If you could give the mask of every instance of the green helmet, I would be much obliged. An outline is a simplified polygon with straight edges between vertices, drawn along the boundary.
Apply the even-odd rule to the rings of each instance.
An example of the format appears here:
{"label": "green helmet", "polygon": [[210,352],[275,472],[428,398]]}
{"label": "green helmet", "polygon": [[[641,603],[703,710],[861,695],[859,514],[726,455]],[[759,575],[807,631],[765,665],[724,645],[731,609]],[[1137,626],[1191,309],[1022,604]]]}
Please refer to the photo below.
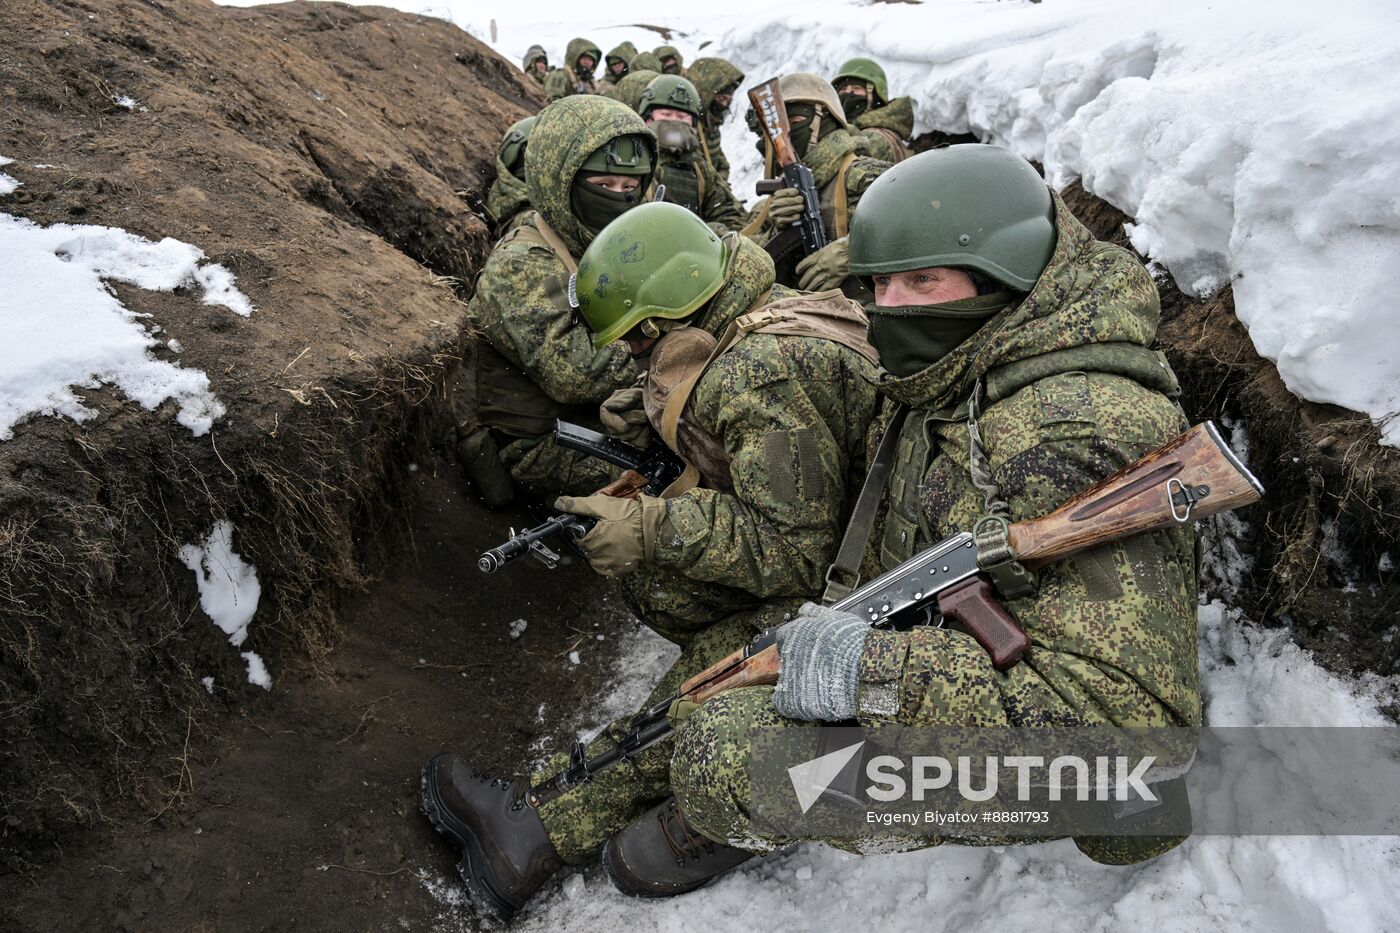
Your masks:
{"label": "green helmet", "polygon": [[836,88],[845,79],[853,79],[865,82],[873,86],[877,104],[882,105],[889,100],[887,76],[882,67],[871,59],[863,58],[852,58],[840,67],[830,83]]}
{"label": "green helmet", "polygon": [[528,140],[535,124],[537,116],[529,116],[517,122],[510,127],[503,138],[498,154],[500,161],[510,170],[514,173],[517,163],[522,161]]}
{"label": "green helmet", "polygon": [[649,176],[653,170],[655,142],[651,135],[636,134],[615,137],[586,157],[579,167],[578,172],[596,174]]}
{"label": "green helmet", "polygon": [[848,269],[852,275],[865,276],[935,267],[958,267],[974,270],[1002,284],[1023,292],[1030,291],[1051,258],[1057,239],[1054,202],[1046,183],[1027,161],[1003,148],[982,144],[965,144],[924,152],[895,165],[879,177],[864,194],[850,224]]}
{"label": "green helmet", "polygon": [[631,72],[647,70],[660,74],[662,70],[660,59],[652,52],[648,51],[644,51],[639,53],[633,58],[629,64]]}
{"label": "green helmet", "polygon": [[698,120],[702,115],[700,96],[694,84],[687,79],[676,75],[663,74],[653,79],[643,92],[637,107],[638,113],[645,119],[649,110],[655,107],[669,107],[689,113]]}
{"label": "green helmet", "polygon": [[594,333],[593,346],[601,348],[619,339],[642,322],[652,318],[679,320],[694,314],[723,287],[732,255],[722,239],[692,212],[675,204],[653,201],[626,212],[602,230],[580,259],[577,274],[570,280],[569,299]]}

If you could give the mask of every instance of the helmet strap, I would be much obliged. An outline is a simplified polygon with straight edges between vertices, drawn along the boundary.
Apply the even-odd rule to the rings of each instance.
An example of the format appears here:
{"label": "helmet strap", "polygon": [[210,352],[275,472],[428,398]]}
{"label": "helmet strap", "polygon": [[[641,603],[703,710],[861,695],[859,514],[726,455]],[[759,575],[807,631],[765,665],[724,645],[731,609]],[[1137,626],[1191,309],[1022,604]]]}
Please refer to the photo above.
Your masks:
{"label": "helmet strap", "polygon": [[811,126],[811,131],[805,152],[803,153],[804,159],[811,154],[820,137],[822,118],[824,111],[824,107],[819,104],[815,106],[815,110]]}

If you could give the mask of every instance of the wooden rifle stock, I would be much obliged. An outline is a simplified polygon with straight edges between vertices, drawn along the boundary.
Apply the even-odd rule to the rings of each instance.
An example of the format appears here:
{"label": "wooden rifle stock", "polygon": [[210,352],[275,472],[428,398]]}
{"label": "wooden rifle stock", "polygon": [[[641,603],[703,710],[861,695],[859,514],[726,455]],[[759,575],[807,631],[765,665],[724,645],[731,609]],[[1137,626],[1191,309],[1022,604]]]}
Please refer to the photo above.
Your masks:
{"label": "wooden rifle stock", "polygon": [[1216,514],[1253,503],[1261,497],[1264,488],[1238,459],[1210,421],[1199,425],[1073,497],[1049,515],[1009,526],[1008,541],[1017,559],[1032,568],[1106,543]]}
{"label": "wooden rifle stock", "polygon": [[767,136],[773,146],[775,158],[779,166],[785,167],[800,161],[790,139],[790,127],[778,78],[774,78],[751,89],[748,94],[750,101]]}

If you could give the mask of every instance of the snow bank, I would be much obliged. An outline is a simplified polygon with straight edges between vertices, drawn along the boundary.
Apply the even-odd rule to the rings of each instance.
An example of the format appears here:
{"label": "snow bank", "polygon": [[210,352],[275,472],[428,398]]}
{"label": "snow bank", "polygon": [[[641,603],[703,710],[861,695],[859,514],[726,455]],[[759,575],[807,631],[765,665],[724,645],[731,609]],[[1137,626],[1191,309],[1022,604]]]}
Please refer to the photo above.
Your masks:
{"label": "snow bank", "polygon": [[[261,594],[256,568],[244,561],[232,548],[233,524],[227,520],[218,520],[202,544],[185,544],[179,552],[182,562],[195,573],[202,609],[228,637],[230,644],[238,648],[246,640],[248,627],[256,612]],[[249,683],[271,690],[272,683],[264,662],[254,651],[240,652],[247,666]]]}
{"label": "snow bank", "polygon": [[[1056,187],[1081,178],[1087,189],[1137,218],[1129,231],[1135,247],[1165,265],[1183,290],[1202,297],[1233,284],[1237,312],[1260,353],[1275,362],[1288,387],[1303,398],[1347,406],[1381,420],[1400,409],[1400,332],[1390,311],[1400,280],[1400,117],[1392,104],[1400,95],[1400,23],[1392,4],[1375,0],[1340,0],[1320,15],[1317,5],[1256,0],[1125,5],[1114,0],[1068,0],[1039,4],[950,0],[873,8],[826,0],[799,20],[764,12],[725,34],[716,45],[755,81],[794,69],[829,74],[850,55],[871,55],[885,65],[893,93],[916,97],[919,128],[972,133],[1042,163]],[[746,129],[732,120],[725,148],[746,180],[756,175],[757,163]],[[1400,444],[1399,418],[1384,426],[1386,443]]]}
{"label": "snow bank", "polygon": [[[205,255],[197,246],[170,238],[154,242],[113,227],[59,224],[46,227],[0,212],[0,266],[6,285],[0,292],[0,323],[5,339],[0,342],[0,441],[11,438],[15,424],[34,414],[62,415],[81,421],[96,415],[73,390],[75,386],[94,388],[108,383],[150,411],[169,399],[178,405],[177,421],[202,436],[224,412],[204,372],[156,358],[150,351],[158,342],[140,320],[143,316],[124,307],[105,283],[114,280],[157,291],[170,291],[181,286],[200,285],[205,304],[219,304],[244,317],[253,312],[252,302],[235,287],[233,273],[218,264],[200,264]],[[0,194],[13,190],[14,178],[0,173]]]}

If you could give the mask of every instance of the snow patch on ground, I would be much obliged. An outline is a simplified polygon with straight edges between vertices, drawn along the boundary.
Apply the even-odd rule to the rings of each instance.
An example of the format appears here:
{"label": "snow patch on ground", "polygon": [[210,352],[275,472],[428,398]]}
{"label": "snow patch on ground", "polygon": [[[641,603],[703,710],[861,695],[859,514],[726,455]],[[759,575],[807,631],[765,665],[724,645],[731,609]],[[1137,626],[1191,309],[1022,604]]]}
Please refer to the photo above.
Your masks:
{"label": "snow patch on ground", "polygon": [[160,292],[194,284],[203,288],[203,303],[222,305],[245,317],[254,310],[248,298],[235,287],[232,272],[217,264],[200,265],[205,255],[197,246],[170,238],[154,242],[113,227],[59,224],[46,227],[0,212],[0,256],[4,257],[5,288],[0,289],[0,313],[5,339],[0,342],[0,441],[11,438],[16,424],[34,414],[62,415],[82,422],[95,416],[73,387],[97,388],[108,383],[150,411],[170,399],[178,405],[177,421],[202,436],[226,410],[213,394],[206,373],[155,358],[151,351],[157,344],[154,327],[143,325],[143,316],[124,307],[106,284],[109,279]]}
{"label": "snow patch on ground", "polygon": [[[0,171],[0,196],[7,195],[13,192],[22,183],[13,177]],[[14,160],[0,155],[0,166],[11,164]]]}
{"label": "snow patch on ground", "polygon": [[[256,612],[261,594],[256,568],[242,559],[232,546],[234,527],[229,520],[218,520],[202,544],[185,544],[179,552],[182,562],[195,573],[202,609],[227,636],[234,647],[242,646],[247,637],[248,627]],[[247,666],[248,682],[267,690],[271,690],[272,680],[262,659],[254,651],[240,652]]]}

